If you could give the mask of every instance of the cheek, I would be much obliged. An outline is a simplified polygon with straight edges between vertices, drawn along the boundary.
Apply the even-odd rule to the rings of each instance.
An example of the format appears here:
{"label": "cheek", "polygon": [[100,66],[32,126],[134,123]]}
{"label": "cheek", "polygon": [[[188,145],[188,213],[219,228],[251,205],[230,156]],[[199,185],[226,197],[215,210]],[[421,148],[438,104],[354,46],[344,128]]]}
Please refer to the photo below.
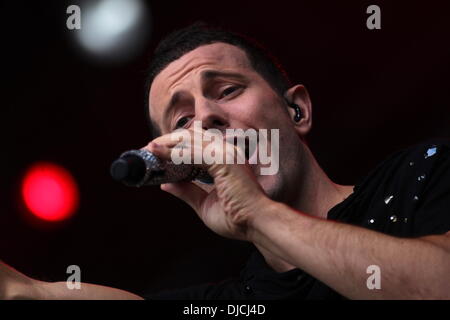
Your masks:
{"label": "cheek", "polygon": [[232,102],[229,106],[230,118],[243,123],[248,127],[252,127],[256,129],[261,128],[274,128],[281,129],[284,125],[285,117],[279,105],[279,100],[271,96],[264,96],[260,94],[247,93]]}

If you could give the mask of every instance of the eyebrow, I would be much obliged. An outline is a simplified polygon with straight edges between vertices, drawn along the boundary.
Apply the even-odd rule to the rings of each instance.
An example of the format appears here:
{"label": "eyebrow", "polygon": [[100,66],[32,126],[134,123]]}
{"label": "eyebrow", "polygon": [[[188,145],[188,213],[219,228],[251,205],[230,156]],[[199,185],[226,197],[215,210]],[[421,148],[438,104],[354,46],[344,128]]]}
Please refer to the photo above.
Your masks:
{"label": "eyebrow", "polygon": [[[230,78],[241,81],[247,81],[247,78],[243,75],[239,73],[233,72],[228,72],[212,70],[204,70],[200,75],[201,82],[211,81],[216,78]],[[164,109],[163,114],[163,122],[167,117],[167,116],[171,110],[178,102],[183,94],[183,91],[176,91],[172,96],[169,102]]]}
{"label": "eyebrow", "polygon": [[233,72],[227,72],[211,70],[206,70],[201,73],[201,80],[204,81],[209,80],[220,77],[229,78],[233,78],[238,80],[242,80],[242,81],[247,79],[245,76],[239,73]]}

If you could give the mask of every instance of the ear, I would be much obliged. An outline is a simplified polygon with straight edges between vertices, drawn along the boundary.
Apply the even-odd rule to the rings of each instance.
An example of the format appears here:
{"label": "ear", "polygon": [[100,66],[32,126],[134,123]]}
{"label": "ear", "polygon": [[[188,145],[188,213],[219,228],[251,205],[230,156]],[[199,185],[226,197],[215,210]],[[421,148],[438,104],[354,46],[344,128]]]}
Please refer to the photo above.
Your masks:
{"label": "ear", "polygon": [[297,85],[287,90],[284,96],[288,102],[297,104],[300,108],[302,113],[302,117],[298,123],[293,120],[295,116],[295,111],[292,107],[287,106],[289,114],[296,127],[297,132],[303,137],[311,130],[312,124],[312,104],[308,93],[306,89],[303,85]]}

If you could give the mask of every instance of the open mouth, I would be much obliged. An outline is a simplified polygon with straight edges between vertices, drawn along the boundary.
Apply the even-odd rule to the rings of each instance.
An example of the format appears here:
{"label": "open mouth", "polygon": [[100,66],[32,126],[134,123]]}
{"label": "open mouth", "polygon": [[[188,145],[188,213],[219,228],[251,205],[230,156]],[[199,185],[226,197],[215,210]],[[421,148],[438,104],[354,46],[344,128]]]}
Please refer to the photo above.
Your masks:
{"label": "open mouth", "polygon": [[250,157],[250,142],[248,137],[246,137],[245,140],[245,148],[244,152],[246,160],[248,161]]}
{"label": "open mouth", "polygon": [[244,148],[244,156],[247,162],[248,161],[249,161],[252,156],[256,153],[257,147],[259,141],[259,137],[257,135],[256,137],[256,141],[252,144],[249,137],[245,137],[243,140],[243,146],[241,141],[240,145],[239,142],[240,139],[242,141],[242,138],[238,138],[237,136],[232,136],[234,137],[228,137],[227,141],[231,143],[238,149],[242,150],[242,146]]}

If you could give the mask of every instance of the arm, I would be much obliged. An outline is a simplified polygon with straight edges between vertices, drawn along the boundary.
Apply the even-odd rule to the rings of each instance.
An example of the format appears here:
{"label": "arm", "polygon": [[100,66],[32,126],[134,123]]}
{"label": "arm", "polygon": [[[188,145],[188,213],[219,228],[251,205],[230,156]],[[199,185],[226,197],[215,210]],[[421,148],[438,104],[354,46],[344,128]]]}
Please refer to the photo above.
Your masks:
{"label": "arm", "polygon": [[[284,204],[275,202],[268,198],[248,165],[230,165],[215,163],[210,165],[203,164],[214,179],[214,189],[208,192],[191,183],[173,183],[162,185],[162,189],[185,201],[193,208],[199,217],[211,230],[225,237],[250,241],[290,264],[302,269],[331,287],[344,296],[355,299],[397,299],[432,298],[450,299],[450,234],[412,239],[406,239],[389,236],[362,228],[313,217],[297,211]],[[168,134],[157,138],[145,148],[161,158],[169,161],[178,141]],[[381,290],[371,290],[367,288],[368,275],[366,269],[372,265],[378,265],[381,270]],[[196,147],[195,143],[184,141],[191,153]],[[224,151],[233,150],[233,147]]]}
{"label": "arm", "polygon": [[0,299],[19,299],[42,300],[141,300],[142,298],[132,293],[109,287],[84,283],[81,284],[81,289],[76,289],[72,290],[68,289],[65,282],[45,282],[36,280],[28,277],[14,269],[0,262]]}
{"label": "arm", "polygon": [[[351,225],[315,218],[296,211],[285,205],[268,200],[249,224],[248,236],[251,241],[261,246],[315,277],[345,296],[354,299],[450,299],[450,234],[412,239],[397,238]],[[381,279],[381,290],[369,290],[366,285],[369,275],[366,271],[369,265],[376,265],[380,267]]]}

